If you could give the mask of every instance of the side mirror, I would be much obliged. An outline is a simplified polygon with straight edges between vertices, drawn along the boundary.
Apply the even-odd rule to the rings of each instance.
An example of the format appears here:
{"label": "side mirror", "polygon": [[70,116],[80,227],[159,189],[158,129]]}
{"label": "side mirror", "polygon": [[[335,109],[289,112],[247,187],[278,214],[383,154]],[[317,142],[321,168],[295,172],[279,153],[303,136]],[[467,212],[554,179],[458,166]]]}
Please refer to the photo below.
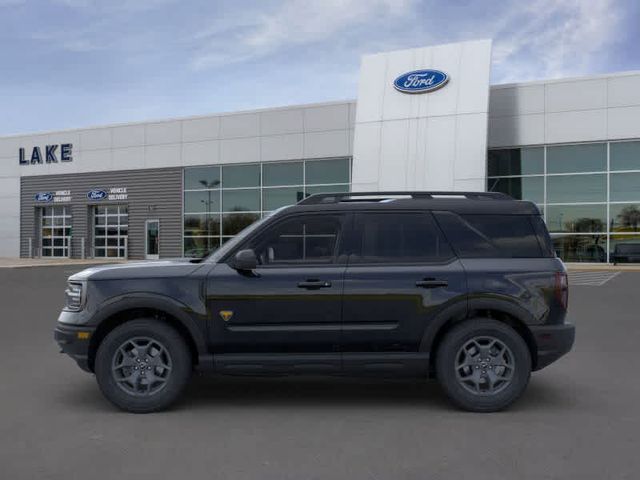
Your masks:
{"label": "side mirror", "polygon": [[251,249],[245,249],[237,252],[234,258],[233,264],[233,268],[239,271],[252,271],[256,269],[258,261],[255,252]]}

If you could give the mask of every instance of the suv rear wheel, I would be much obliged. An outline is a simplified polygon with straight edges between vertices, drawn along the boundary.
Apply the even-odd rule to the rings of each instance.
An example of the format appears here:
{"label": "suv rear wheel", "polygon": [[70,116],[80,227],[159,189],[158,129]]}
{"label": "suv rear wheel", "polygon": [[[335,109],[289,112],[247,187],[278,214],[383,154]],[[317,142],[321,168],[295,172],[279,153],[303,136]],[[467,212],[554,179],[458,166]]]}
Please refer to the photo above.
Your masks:
{"label": "suv rear wheel", "polygon": [[184,340],[175,329],[159,321],[152,319],[138,319],[126,323],[114,329],[103,339],[96,354],[95,373],[100,389],[107,399],[121,409],[136,413],[147,413],[164,409],[176,400],[187,384],[192,368],[190,353]]}
{"label": "suv rear wheel", "polygon": [[438,350],[436,360],[436,371],[438,380],[448,396],[458,406],[466,410],[478,412],[492,412],[502,410],[516,401],[525,390],[529,380],[531,371],[531,356],[525,341],[514,329],[507,325],[492,319],[472,319],[459,324],[446,334]]}

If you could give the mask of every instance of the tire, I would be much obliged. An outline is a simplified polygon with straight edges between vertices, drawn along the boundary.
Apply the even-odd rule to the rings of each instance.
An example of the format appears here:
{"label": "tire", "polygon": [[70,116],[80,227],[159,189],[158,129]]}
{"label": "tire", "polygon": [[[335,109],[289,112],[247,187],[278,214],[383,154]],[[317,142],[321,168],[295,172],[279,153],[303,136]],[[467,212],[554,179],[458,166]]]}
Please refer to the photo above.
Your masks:
{"label": "tire", "polygon": [[134,413],[148,413],[163,410],[176,401],[188,383],[192,369],[192,361],[189,349],[181,335],[172,327],[158,320],[144,318],[127,322],[117,327],[104,338],[98,348],[95,361],[95,372],[98,384],[104,396],[119,409]]}
{"label": "tire", "polygon": [[[495,412],[505,409],[517,400],[527,387],[531,372],[531,356],[528,346],[518,332],[509,326],[496,320],[479,318],[468,320],[454,327],[445,336],[437,351],[436,360],[436,372],[438,381],[449,398],[453,403],[464,410],[476,412]],[[475,351],[480,356],[472,356]],[[511,369],[503,366],[511,364]]]}

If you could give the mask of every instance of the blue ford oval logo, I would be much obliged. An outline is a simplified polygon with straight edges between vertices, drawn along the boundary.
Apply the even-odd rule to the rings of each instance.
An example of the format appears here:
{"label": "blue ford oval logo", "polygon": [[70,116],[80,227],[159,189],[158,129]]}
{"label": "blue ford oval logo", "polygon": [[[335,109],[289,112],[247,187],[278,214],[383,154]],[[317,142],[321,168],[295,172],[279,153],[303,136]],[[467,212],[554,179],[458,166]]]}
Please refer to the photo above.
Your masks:
{"label": "blue ford oval logo", "polygon": [[103,190],[99,190],[95,189],[97,190],[92,190],[87,193],[87,196],[89,200],[101,200],[106,198],[108,193]]}
{"label": "blue ford oval logo", "polygon": [[51,202],[53,198],[53,194],[50,192],[40,192],[35,194],[35,201],[38,202]]}
{"label": "blue ford oval logo", "polygon": [[424,93],[433,91],[442,87],[448,82],[449,78],[447,74],[438,70],[424,69],[426,70],[418,70],[405,73],[397,77],[394,82],[394,87],[399,91],[406,93]]}

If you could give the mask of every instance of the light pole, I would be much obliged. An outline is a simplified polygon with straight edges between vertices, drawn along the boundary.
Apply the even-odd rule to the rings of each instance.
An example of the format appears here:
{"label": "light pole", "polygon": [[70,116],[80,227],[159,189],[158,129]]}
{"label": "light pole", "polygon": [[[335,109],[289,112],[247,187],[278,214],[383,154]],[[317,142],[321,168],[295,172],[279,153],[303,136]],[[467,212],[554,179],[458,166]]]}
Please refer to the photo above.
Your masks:
{"label": "light pole", "polygon": [[211,213],[211,198],[212,188],[216,187],[220,184],[220,180],[216,180],[209,182],[205,180],[200,180],[199,183],[204,186],[207,190],[208,200],[201,200],[201,202],[206,203],[206,207],[207,237],[207,250],[211,251],[212,246],[210,242],[211,242],[211,221],[210,217]]}

